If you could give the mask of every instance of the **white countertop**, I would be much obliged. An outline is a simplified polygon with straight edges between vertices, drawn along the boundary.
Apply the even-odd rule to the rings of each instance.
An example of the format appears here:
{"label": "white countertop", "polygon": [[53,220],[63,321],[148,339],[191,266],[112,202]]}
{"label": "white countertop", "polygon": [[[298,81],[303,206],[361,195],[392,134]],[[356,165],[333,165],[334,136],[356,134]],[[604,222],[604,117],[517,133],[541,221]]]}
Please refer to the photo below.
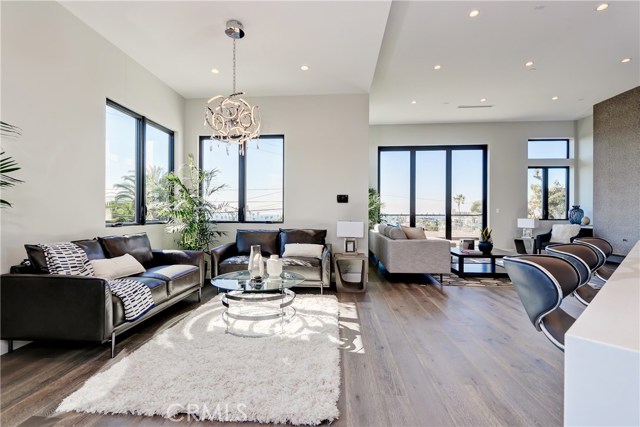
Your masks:
{"label": "white countertop", "polygon": [[637,242],[626,258],[565,335],[565,374],[564,423],[568,426],[640,426],[640,242]]}
{"label": "white countertop", "polygon": [[623,262],[616,270],[591,303],[580,316],[566,334],[566,336],[593,341],[606,345],[621,347],[636,352],[640,352],[640,240],[632,249]]}

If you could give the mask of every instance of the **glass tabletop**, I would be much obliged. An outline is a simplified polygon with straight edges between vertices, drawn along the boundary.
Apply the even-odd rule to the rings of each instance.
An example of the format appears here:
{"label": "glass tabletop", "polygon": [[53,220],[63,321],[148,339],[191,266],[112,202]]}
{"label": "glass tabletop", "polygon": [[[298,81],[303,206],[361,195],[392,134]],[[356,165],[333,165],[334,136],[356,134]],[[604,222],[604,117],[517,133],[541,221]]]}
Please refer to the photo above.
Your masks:
{"label": "glass tabletop", "polygon": [[248,270],[242,270],[219,275],[211,279],[211,284],[217,288],[229,291],[238,290],[249,292],[266,292],[287,289],[302,283],[306,279],[301,274],[292,272],[284,272],[278,277],[269,277],[266,273],[261,282],[255,282],[250,280],[250,274]]}

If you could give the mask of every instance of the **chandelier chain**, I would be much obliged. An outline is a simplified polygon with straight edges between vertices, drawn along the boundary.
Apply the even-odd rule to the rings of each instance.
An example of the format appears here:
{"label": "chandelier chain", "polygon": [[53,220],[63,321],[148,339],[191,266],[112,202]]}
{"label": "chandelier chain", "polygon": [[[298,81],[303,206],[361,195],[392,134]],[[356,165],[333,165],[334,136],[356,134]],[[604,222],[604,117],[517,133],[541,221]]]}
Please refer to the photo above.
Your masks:
{"label": "chandelier chain", "polygon": [[231,93],[236,93],[236,40],[234,37],[233,42],[233,92]]}

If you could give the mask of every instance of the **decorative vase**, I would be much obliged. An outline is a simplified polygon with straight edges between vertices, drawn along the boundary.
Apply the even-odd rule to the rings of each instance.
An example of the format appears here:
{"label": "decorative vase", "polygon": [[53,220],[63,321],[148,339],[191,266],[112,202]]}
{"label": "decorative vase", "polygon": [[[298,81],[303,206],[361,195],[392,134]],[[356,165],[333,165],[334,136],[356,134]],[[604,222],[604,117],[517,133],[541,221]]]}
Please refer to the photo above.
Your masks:
{"label": "decorative vase", "polygon": [[478,245],[478,249],[484,254],[490,254],[493,248],[493,243],[490,241],[480,241]]}
{"label": "decorative vase", "polygon": [[573,205],[568,214],[570,224],[581,224],[581,222],[584,216],[584,212],[581,208],[580,210],[580,205]]}
{"label": "decorative vase", "polygon": [[270,259],[267,260],[267,273],[270,278],[279,278],[282,272],[283,267],[282,265],[282,261],[280,260],[278,255],[271,255]]}
{"label": "decorative vase", "polygon": [[248,268],[250,274],[251,280],[257,281],[261,280],[264,274],[264,266],[263,259],[261,253],[261,249],[260,245],[252,245],[249,257]]}

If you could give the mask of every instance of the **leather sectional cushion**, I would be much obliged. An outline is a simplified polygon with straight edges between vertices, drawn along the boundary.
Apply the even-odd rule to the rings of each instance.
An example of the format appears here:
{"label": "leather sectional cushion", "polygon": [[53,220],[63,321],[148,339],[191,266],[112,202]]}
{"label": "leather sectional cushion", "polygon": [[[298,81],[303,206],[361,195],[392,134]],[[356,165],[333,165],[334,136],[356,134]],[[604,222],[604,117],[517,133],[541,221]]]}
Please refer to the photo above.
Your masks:
{"label": "leather sectional cushion", "polygon": [[322,268],[320,259],[312,257],[282,257],[283,270],[289,272],[293,272],[301,274],[306,280],[322,280]]}
{"label": "leather sectional cushion", "polygon": [[146,233],[139,233],[137,234],[100,237],[98,238],[102,246],[107,257],[112,258],[121,256],[128,253],[144,266],[148,266],[153,261],[153,256],[151,246],[148,237]]}
{"label": "leather sectional cushion", "polygon": [[[130,277],[130,279],[143,283],[150,289],[152,298],[156,305],[160,304],[168,299],[167,288],[167,284],[164,280],[144,277]],[[122,301],[119,297],[112,295],[113,321],[113,325],[117,326],[125,323],[124,307]]]}
{"label": "leather sectional cushion", "polygon": [[254,245],[260,245],[262,254],[269,256],[273,254],[279,254],[278,238],[280,234],[278,230],[237,230],[236,237],[237,254],[246,255],[250,254],[251,246]]}
{"label": "leather sectional cushion", "polygon": [[49,270],[47,266],[45,257],[44,252],[40,246],[32,244],[24,244],[26,250],[28,259],[31,264],[39,273],[44,274],[49,274]]}
{"label": "leather sectional cushion", "polygon": [[147,269],[147,271],[139,275],[139,277],[147,277],[164,280],[167,284],[167,288],[169,295],[175,294],[192,287],[200,282],[200,271],[198,267],[192,265],[180,264],[170,265],[158,266]]}
{"label": "leather sectional cushion", "polygon": [[81,247],[86,253],[89,260],[103,259],[107,257],[98,239],[85,239],[83,240],[78,240],[70,242]]}
{"label": "leather sectional cushion", "polygon": [[280,257],[285,251],[285,244],[300,243],[325,245],[325,241],[327,230],[305,229],[280,229]]}
{"label": "leather sectional cushion", "polygon": [[248,267],[249,255],[238,255],[226,259],[219,264],[218,269],[218,274],[223,274],[237,271],[246,270]]}

